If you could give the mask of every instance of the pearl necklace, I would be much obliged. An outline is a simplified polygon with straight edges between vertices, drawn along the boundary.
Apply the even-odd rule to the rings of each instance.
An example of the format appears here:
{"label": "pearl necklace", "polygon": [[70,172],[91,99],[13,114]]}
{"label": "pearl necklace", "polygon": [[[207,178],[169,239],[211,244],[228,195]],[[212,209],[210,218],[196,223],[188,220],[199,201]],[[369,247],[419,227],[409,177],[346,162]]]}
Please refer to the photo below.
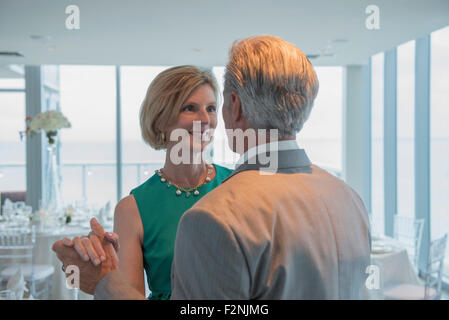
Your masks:
{"label": "pearl necklace", "polygon": [[161,183],[166,183],[168,188],[172,185],[176,187],[177,188],[176,193],[177,197],[181,195],[183,190],[186,194],[186,198],[190,196],[192,191],[193,191],[194,196],[198,196],[199,194],[198,188],[203,185],[211,181],[211,176],[213,172],[214,168],[212,164],[206,164],[206,168],[207,170],[206,175],[202,182],[198,185],[194,187],[186,188],[181,187],[178,185],[170,181],[167,177],[163,172],[162,169],[156,170],[155,169],[155,173],[162,179],[160,179]]}

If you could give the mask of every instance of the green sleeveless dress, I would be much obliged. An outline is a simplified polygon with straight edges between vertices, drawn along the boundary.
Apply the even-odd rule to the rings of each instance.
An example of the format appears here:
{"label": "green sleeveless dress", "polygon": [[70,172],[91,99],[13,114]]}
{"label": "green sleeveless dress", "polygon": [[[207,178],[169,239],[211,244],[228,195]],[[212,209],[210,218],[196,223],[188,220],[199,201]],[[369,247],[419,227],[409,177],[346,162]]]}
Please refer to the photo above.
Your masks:
{"label": "green sleeveless dress", "polygon": [[176,233],[179,221],[184,212],[191,208],[200,198],[221,184],[224,179],[229,176],[233,170],[214,164],[216,171],[216,175],[214,179],[198,188],[199,195],[195,196],[192,193],[189,197],[184,191],[180,196],[176,195],[176,187],[172,186],[168,186],[166,182],[161,182],[161,179],[156,173],[145,182],[131,191],[136,201],[141,218],[144,232],[143,243],[143,252],[144,266],[147,276],[148,285],[151,292],[150,300],[169,300],[171,293],[171,268],[174,252],[174,248]]}

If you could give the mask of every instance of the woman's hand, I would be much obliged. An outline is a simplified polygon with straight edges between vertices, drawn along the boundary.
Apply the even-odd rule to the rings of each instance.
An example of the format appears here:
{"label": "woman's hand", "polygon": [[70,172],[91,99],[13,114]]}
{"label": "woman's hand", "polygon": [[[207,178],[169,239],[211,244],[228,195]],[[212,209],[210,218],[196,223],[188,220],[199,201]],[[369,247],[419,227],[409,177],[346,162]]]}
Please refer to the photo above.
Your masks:
{"label": "woman's hand", "polygon": [[83,260],[87,261],[91,260],[94,265],[97,266],[106,259],[106,255],[105,251],[106,249],[118,265],[118,258],[117,254],[119,250],[119,244],[118,242],[119,236],[115,233],[104,232],[103,228],[94,217],[91,221],[91,226],[92,230],[88,236],[76,237],[72,239],[66,238],[62,240],[63,244],[68,247],[73,247]]}

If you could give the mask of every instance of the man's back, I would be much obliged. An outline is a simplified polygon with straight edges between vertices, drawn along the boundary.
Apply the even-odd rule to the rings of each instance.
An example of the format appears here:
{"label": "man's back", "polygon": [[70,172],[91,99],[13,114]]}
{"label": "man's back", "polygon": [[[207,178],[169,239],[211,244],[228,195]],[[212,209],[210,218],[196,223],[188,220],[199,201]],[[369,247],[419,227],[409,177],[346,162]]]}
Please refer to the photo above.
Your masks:
{"label": "man's back", "polygon": [[237,173],[222,185],[207,195],[185,214],[178,230],[172,276],[173,298],[216,299],[362,299],[362,290],[366,276],[365,271],[369,263],[369,241],[368,218],[365,207],[359,196],[346,184],[318,167],[312,165],[299,170],[286,168],[273,175],[262,175],[256,170],[249,170]]}

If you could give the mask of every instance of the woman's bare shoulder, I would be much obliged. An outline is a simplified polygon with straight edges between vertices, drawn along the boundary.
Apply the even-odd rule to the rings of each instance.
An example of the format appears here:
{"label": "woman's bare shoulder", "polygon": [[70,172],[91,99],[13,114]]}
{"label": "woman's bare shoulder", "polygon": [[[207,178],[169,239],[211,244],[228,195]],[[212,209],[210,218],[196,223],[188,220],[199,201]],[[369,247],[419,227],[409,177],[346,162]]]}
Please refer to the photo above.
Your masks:
{"label": "woman's bare shoulder", "polygon": [[138,209],[136,201],[133,195],[131,194],[121,199],[117,204],[115,210],[116,213],[122,214],[126,214],[126,212],[138,213]]}
{"label": "woman's bare shoulder", "polygon": [[121,230],[127,232],[127,230],[131,232],[136,232],[140,240],[142,239],[143,231],[143,227],[139,211],[135,199],[133,195],[130,195],[120,200],[115,209],[114,222],[114,230]]}

